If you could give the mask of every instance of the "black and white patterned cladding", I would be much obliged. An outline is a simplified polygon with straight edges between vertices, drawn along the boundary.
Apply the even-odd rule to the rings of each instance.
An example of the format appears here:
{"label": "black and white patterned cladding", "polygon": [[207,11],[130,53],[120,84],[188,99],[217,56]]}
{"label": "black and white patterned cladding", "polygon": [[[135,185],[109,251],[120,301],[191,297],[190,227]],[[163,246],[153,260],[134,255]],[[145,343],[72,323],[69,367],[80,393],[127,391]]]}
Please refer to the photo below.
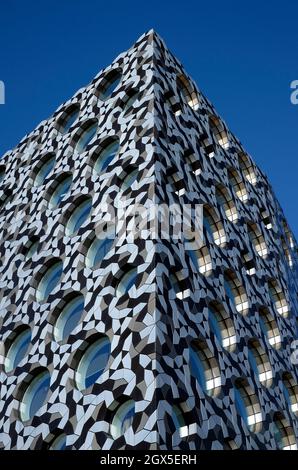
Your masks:
{"label": "black and white patterned cladding", "polygon": [[[1,233],[0,300],[0,339],[2,343],[0,377],[0,449],[48,449],[57,435],[66,434],[66,449],[274,449],[278,446],[295,448],[297,437],[297,369],[292,358],[293,343],[297,338],[297,246],[266,177],[246,152],[156,33],[151,30],[140,38],[131,49],[121,54],[86,87],[80,90],[1,159],[0,228]],[[105,225],[101,208],[103,203],[119,205],[125,196],[126,204],[202,204],[212,219],[213,234],[204,229],[204,246],[195,251],[197,264],[182,240],[117,238],[98,266],[92,268],[85,262],[88,243]],[[111,351],[107,366],[94,385],[81,392],[76,385],[75,376],[80,354],[92,339],[104,334],[110,339]],[[75,292],[84,295],[84,310],[79,324],[65,341],[56,341],[54,334],[55,313],[65,298]],[[21,401],[27,385],[39,370],[50,372],[50,387],[44,403],[31,420],[20,420]],[[26,355],[12,371],[7,372],[4,363],[13,333],[25,325],[31,328],[31,342]],[[55,259],[63,261],[61,281],[43,303],[36,300],[36,288],[43,272]],[[77,198],[84,195],[92,198],[92,213],[75,235],[68,235],[64,228]],[[106,140],[118,137],[120,142],[119,153],[101,173],[93,170],[94,154]],[[190,371],[190,348],[194,341],[200,344],[209,390],[205,392]],[[116,437],[112,429],[116,410],[130,399],[136,404],[132,425]],[[48,206],[51,190],[64,174],[73,177],[70,189],[57,208]],[[215,306],[223,315],[229,337],[222,344],[210,323],[210,307]],[[134,286],[121,296],[115,294],[117,280],[130,268],[136,268],[137,276]],[[121,81],[107,100],[100,99],[99,86],[115,70],[121,74]],[[40,185],[33,184],[41,161],[50,155],[55,157],[55,167]],[[75,146],[88,123],[97,123],[96,136],[80,154]],[[247,396],[245,400],[250,427],[245,421],[235,403],[239,383]],[[124,194],[121,187],[126,168],[138,169],[137,181]],[[79,109],[79,116],[67,132],[61,132],[61,124],[69,109]],[[253,343],[263,354],[256,371],[252,366],[248,351]],[[279,334],[267,337],[259,319],[264,315]],[[25,249],[31,239],[38,240],[38,249],[31,258],[26,257]],[[290,407],[283,385],[286,374],[291,374]],[[225,280],[228,275],[234,287],[235,303],[228,297]],[[128,113],[124,109],[137,90],[137,99]],[[279,349],[272,339],[280,339]],[[256,373],[263,366],[263,375]],[[277,428],[281,437],[277,443]],[[217,195],[224,194],[225,202]]]}

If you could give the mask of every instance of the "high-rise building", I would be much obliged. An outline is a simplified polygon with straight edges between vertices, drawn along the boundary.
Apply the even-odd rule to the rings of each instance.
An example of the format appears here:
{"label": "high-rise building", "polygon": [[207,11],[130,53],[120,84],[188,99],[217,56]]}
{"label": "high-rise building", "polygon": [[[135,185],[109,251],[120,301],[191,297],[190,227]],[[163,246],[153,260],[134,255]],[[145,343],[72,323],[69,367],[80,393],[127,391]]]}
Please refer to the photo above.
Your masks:
{"label": "high-rise building", "polygon": [[[1,159],[0,226],[1,239],[0,292],[1,387],[0,392],[0,447],[6,449],[235,449],[256,449],[297,448],[298,427],[297,350],[297,245],[267,179],[192,80],[154,31],[149,31],[78,92]],[[136,237],[126,210],[136,207],[181,207],[188,215],[189,237],[177,233],[153,235],[146,227]],[[200,224],[193,224],[193,207],[202,207],[203,237],[194,236]],[[117,209],[117,224],[104,207]]]}

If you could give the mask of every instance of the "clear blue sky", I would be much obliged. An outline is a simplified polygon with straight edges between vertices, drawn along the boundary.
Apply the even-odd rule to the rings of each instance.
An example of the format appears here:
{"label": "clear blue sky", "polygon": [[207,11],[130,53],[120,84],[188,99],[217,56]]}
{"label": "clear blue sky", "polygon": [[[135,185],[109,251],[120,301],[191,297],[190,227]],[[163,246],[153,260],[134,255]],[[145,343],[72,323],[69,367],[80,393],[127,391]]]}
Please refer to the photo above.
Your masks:
{"label": "clear blue sky", "polygon": [[297,175],[298,171],[298,107],[290,103],[290,83],[298,78],[298,4],[297,0],[279,1],[274,0],[268,1],[252,0],[245,2],[233,0],[192,1],[158,0],[142,1],[64,0],[9,0],[0,4],[0,79],[6,83],[6,104],[0,107],[0,155],[17,144],[19,140],[42,120],[50,116],[55,109],[78,89],[88,83],[100,69],[108,65],[118,53],[129,48],[138,37],[152,27],[161,35],[171,50],[182,62],[188,72],[211,101],[257,163],[268,175],[296,237],[298,233],[297,201],[298,191]]}

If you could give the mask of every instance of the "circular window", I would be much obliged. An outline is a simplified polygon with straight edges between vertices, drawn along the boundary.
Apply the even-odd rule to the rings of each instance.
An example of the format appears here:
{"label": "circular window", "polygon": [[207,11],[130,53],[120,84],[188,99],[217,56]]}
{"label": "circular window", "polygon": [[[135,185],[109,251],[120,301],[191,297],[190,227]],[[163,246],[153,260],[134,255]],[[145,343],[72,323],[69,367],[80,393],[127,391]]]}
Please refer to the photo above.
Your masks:
{"label": "circular window", "polygon": [[79,153],[80,153],[84,152],[91,141],[92,141],[96,134],[98,126],[98,122],[93,120],[92,120],[87,122],[87,123],[84,127],[80,132],[80,136],[78,141],[75,147],[75,150]]}
{"label": "circular window", "polygon": [[192,341],[190,348],[190,369],[192,376],[196,379],[202,390],[202,391],[211,396],[214,396],[218,394],[221,386],[221,381],[220,372],[216,360],[207,346],[202,343],[197,341]]}
{"label": "circular window", "polygon": [[91,212],[92,208],[92,197],[87,197],[81,196],[77,202],[72,212],[68,217],[68,221],[66,227],[65,233],[69,236],[73,234],[78,231],[81,226],[82,226],[89,216]]}
{"label": "circular window", "polygon": [[129,167],[129,168],[124,177],[122,181],[122,188],[121,186],[122,191],[124,191],[131,188],[133,184],[137,179],[139,172],[137,168],[133,167]]}
{"label": "circular window", "polygon": [[124,106],[123,111],[125,115],[131,112],[133,108],[135,102],[136,102],[139,95],[139,91],[135,89],[128,91],[125,101],[124,99]]}
{"label": "circular window", "polygon": [[297,384],[294,380],[292,375],[288,372],[285,372],[282,377],[282,387],[284,396],[287,403],[292,412],[297,416],[298,416],[298,388]]}
{"label": "circular window", "polygon": [[116,296],[119,297],[124,295],[128,293],[131,288],[135,285],[137,279],[138,273],[136,268],[133,268],[123,275],[117,286],[116,291]]}
{"label": "circular window", "polygon": [[107,364],[109,359],[111,348],[110,340],[107,336],[103,336],[88,346],[83,355],[80,361],[76,372],[75,379],[78,389],[82,391],[88,388],[96,382],[98,378],[102,375]]}
{"label": "circular window", "polygon": [[234,391],[235,401],[235,405],[237,412],[242,418],[248,428],[252,432],[260,432],[262,425],[262,415],[260,405],[256,396],[252,391],[248,385],[246,379],[239,379],[235,384]]}
{"label": "circular window", "polygon": [[111,249],[114,242],[114,238],[112,234],[103,239],[99,239],[95,237],[92,241],[86,255],[86,267],[92,268],[98,265],[104,258]]}
{"label": "circular window", "polygon": [[72,183],[72,175],[71,175],[67,173],[62,175],[61,175],[57,181],[50,190],[50,192],[49,207],[53,209],[54,208],[58,206],[65,196],[69,191]]}
{"label": "circular window", "polygon": [[99,154],[94,160],[94,170],[98,173],[100,173],[105,170],[118,153],[119,149],[119,139],[115,139],[117,140],[108,141],[110,142],[105,145],[104,145]]}
{"label": "circular window", "polygon": [[297,444],[295,435],[293,429],[288,422],[280,412],[276,412],[274,417],[273,424],[272,422],[273,432],[274,438],[276,442],[277,448],[281,450],[297,450]]}
{"label": "circular window", "polygon": [[65,450],[66,446],[67,438],[66,434],[62,433],[61,434],[54,438],[54,439],[50,445],[49,448],[49,450]]}
{"label": "circular window", "polygon": [[267,355],[263,350],[260,345],[259,341],[255,339],[249,340],[248,351],[248,357],[251,367],[262,385],[269,387],[272,383],[273,374],[269,359]]}
{"label": "circular window", "polygon": [[48,371],[44,370],[34,377],[29,384],[26,389],[20,404],[20,417],[22,421],[27,421],[35,416],[38,411],[43,405],[46,399],[49,390],[50,384],[50,375]]}
{"label": "circular window", "polygon": [[114,70],[110,72],[106,75],[106,76],[102,81],[100,85],[98,90],[98,94],[99,98],[103,101],[107,100],[112,94],[119,84],[121,80],[121,72],[118,70]]}
{"label": "circular window", "polygon": [[135,403],[133,400],[129,400],[121,405],[117,410],[112,422],[111,427],[111,434],[114,439],[117,439],[125,434],[128,429],[131,428],[135,414]]}
{"label": "circular window", "polygon": [[248,312],[248,306],[249,308],[248,299],[246,293],[242,284],[234,272],[230,270],[226,270],[224,274],[224,286],[227,298],[229,299],[231,305],[235,307],[238,312],[245,314]]}
{"label": "circular window", "polygon": [[18,365],[24,358],[28,350],[31,340],[31,328],[27,327],[17,334],[11,343],[6,356],[4,364],[5,370],[8,373],[15,369]]}
{"label": "circular window", "polygon": [[36,172],[35,170],[34,186],[39,186],[43,184],[45,180],[49,175],[55,166],[56,160],[55,154],[51,153],[49,153],[44,156],[39,164],[38,164]]}
{"label": "circular window", "polygon": [[264,307],[260,309],[260,314],[259,321],[261,330],[267,339],[270,345],[275,348],[278,349],[280,348],[282,340],[281,339],[280,333],[276,322],[272,316],[270,314],[267,308],[265,307]]}
{"label": "circular window", "polygon": [[219,218],[214,209],[209,206],[204,206],[203,213],[203,225],[206,235],[210,237],[211,241],[220,246],[226,244],[226,237],[225,233],[224,228]]}
{"label": "circular window", "polygon": [[68,301],[67,301],[65,305],[60,312],[55,324],[54,329],[54,334],[55,340],[59,342],[64,340],[68,337],[78,324],[81,318],[84,308],[84,296],[78,293],[75,297]]}
{"label": "circular window", "polygon": [[176,80],[177,84],[177,87],[181,94],[183,98],[192,109],[197,110],[199,106],[198,96],[197,95],[194,89],[194,88],[189,81],[184,75],[179,75]]}
{"label": "circular window", "polygon": [[50,294],[55,288],[59,284],[63,271],[63,264],[61,260],[56,260],[49,265],[46,269],[42,275],[37,287],[36,296],[36,300],[39,302],[46,300]]}
{"label": "circular window", "polygon": [[223,307],[213,304],[215,305],[210,305],[208,312],[208,317],[210,328],[218,340],[222,347],[232,352],[235,348],[237,339],[236,336],[236,332],[232,321],[223,308]]}
{"label": "circular window", "polygon": [[70,106],[62,113],[62,115],[58,121],[58,126],[59,130],[62,134],[66,134],[67,133],[78,118],[80,110],[80,108],[79,104],[75,104]]}

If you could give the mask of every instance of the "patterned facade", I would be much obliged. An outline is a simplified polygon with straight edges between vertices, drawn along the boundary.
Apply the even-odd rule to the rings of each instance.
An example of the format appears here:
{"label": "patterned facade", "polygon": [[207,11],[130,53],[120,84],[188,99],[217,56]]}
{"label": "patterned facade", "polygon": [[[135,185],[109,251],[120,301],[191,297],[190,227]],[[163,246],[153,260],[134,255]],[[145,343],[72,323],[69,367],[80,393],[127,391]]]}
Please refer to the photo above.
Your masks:
{"label": "patterned facade", "polygon": [[[3,346],[0,373],[0,449],[48,449],[57,437],[65,435],[67,449],[260,449],[295,448],[298,437],[297,414],[298,410],[297,371],[293,357],[293,345],[297,337],[297,312],[298,272],[297,245],[266,177],[253,161],[157,34],[149,30],[126,52],[120,55],[87,86],[78,92],[1,159],[0,218],[1,243],[0,288],[0,338]],[[102,232],[107,224],[100,209],[104,203],[117,206],[125,201],[127,207],[133,204],[203,205],[204,213],[204,245],[186,244],[184,239],[118,238],[94,268],[86,260],[94,234]],[[110,354],[105,368],[92,386],[80,391],[76,375],[82,355],[91,343],[104,337],[109,339]],[[84,308],[80,321],[65,341],[55,339],[55,323],[62,308],[75,292],[84,296]],[[31,419],[23,419],[22,402],[33,379],[45,371],[50,375],[50,384],[44,402]],[[24,328],[31,328],[30,344],[23,359],[9,372],[5,359],[15,339]],[[64,266],[59,282],[45,300],[39,301],[37,292],[46,270],[59,261]],[[78,202],[91,197],[92,207],[90,215],[74,234],[68,234],[65,228]],[[134,402],[134,413],[129,425],[117,434],[113,429],[117,412],[125,402]],[[119,150],[103,171],[95,171],[96,157],[114,140],[119,138]],[[68,178],[71,183],[62,200],[53,207],[52,198],[59,184]],[[119,294],[119,282],[133,269],[137,274],[132,286]],[[40,184],[36,184],[42,163],[54,159],[54,167]],[[191,364],[191,350],[198,356],[205,377],[198,379]],[[114,70],[121,74],[121,81],[108,97],[103,96],[113,78]],[[71,111],[79,108],[79,116],[65,133],[62,128]],[[82,149],[79,143],[91,125],[97,126],[94,136]],[[30,258],[26,254],[34,242],[38,248]],[[137,176],[124,186],[127,176],[137,172]]]}

